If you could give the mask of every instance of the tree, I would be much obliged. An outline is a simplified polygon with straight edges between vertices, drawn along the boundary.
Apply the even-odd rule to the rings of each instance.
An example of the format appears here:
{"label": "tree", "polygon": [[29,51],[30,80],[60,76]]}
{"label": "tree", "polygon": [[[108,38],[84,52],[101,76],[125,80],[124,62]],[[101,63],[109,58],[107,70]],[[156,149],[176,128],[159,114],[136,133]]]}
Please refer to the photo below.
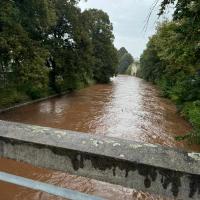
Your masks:
{"label": "tree", "polygon": [[6,1],[2,0],[0,6],[1,12],[0,19],[1,29],[0,36],[1,50],[4,55],[1,60],[1,66],[8,69],[6,71],[12,74],[12,80],[9,80],[13,86],[18,88],[22,88],[26,85],[26,90],[30,92],[30,87],[38,90],[42,89],[47,88],[48,84],[48,70],[45,66],[46,57],[48,53],[45,49],[41,47],[39,41],[33,40],[30,36],[32,30],[27,31],[23,24],[24,20],[24,15],[22,15],[22,8],[25,2],[13,1]]}
{"label": "tree", "polygon": [[119,61],[121,59],[124,54],[128,53],[128,51],[124,48],[126,47],[121,47],[118,51],[118,55]]}
{"label": "tree", "polygon": [[[4,97],[9,94],[10,98],[15,93],[23,97],[35,99],[52,93],[64,91],[71,91],[82,87],[95,81],[105,83],[109,82],[110,77],[114,75],[117,62],[117,52],[113,44],[114,37],[112,30],[112,25],[107,14],[100,10],[89,10],[82,13],[80,9],[77,5],[78,0],[42,0],[38,1],[32,0],[28,1],[16,0],[11,1],[3,0],[0,3],[0,83],[1,95],[0,99],[5,99]],[[14,97],[13,104],[16,101]]]}
{"label": "tree", "polygon": [[159,15],[163,14],[168,4],[175,3],[175,10],[173,16],[173,20],[159,25],[156,33],[150,40],[145,51],[143,53],[141,57],[141,75],[147,80],[152,81],[160,86],[164,95],[172,99],[178,106],[183,116],[189,120],[195,129],[184,138],[189,138],[192,142],[200,143],[200,116],[199,112],[200,108],[199,80],[200,58],[199,59],[200,47],[199,43],[200,41],[200,36],[199,32],[200,28],[200,1],[193,1],[179,0],[177,1],[171,0],[169,1],[162,1],[161,8]]}
{"label": "tree", "polygon": [[118,52],[118,56],[119,64],[117,69],[117,73],[121,74],[125,73],[128,68],[130,65],[131,64],[135,61],[134,60],[131,54],[129,53],[128,52],[123,46],[122,48],[120,48]]}
{"label": "tree", "polygon": [[117,51],[115,48],[113,43],[114,39],[113,31],[113,27],[109,19],[109,16],[104,12],[100,10],[92,9],[90,9],[83,12],[83,18],[85,22],[85,27],[87,27],[88,34],[91,39],[93,47],[93,55],[95,59],[95,62],[93,68],[93,73],[94,79],[98,82],[102,83],[106,83],[110,81],[110,77],[112,77],[115,73],[115,69],[117,65],[118,61],[117,56]]}

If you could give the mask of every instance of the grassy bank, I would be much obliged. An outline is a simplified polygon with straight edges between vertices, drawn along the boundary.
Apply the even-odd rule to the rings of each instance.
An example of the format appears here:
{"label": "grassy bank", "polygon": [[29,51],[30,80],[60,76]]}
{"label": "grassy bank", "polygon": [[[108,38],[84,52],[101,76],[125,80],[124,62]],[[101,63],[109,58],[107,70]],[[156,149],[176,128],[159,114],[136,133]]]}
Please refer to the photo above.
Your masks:
{"label": "grassy bank", "polygon": [[0,92],[0,109],[4,109],[5,108],[10,107],[19,103],[23,103],[24,102],[29,101],[32,99],[26,94],[21,92],[16,90],[17,89],[4,89],[6,90],[1,89]]}
{"label": "grassy bank", "polygon": [[76,87],[70,88],[61,89],[58,91],[57,92],[50,88],[46,89],[29,88],[23,89],[22,88],[18,89],[13,87],[14,88],[10,88],[0,89],[0,109],[3,109],[15,106],[15,105],[33,101],[47,97],[54,96],[52,95],[57,95],[65,93],[69,93],[73,91],[79,90],[83,88],[84,88],[97,83],[94,80],[88,79],[87,82],[77,82]]}

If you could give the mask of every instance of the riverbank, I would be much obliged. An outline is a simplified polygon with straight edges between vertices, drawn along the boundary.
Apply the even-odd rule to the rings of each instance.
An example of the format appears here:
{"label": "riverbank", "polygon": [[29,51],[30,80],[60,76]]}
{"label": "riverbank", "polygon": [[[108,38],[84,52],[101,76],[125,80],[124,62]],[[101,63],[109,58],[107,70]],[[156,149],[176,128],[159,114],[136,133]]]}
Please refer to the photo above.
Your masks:
{"label": "riverbank", "polygon": [[61,96],[66,94],[69,92],[65,92],[57,94],[56,94],[41,98],[34,100],[30,100],[29,98],[29,101],[25,101],[25,100],[24,98],[24,102],[23,102],[16,104],[15,104],[12,106],[0,109],[0,113],[3,113],[17,108],[28,105],[41,102],[49,99]]}
{"label": "riverbank", "polygon": [[55,93],[57,92],[50,90],[45,90],[44,92],[33,96],[21,91],[19,91],[15,89],[7,89],[5,90],[1,89],[0,92],[0,113],[1,113],[17,108],[35,103],[36,103],[47,100],[52,98],[61,96],[72,92],[78,90],[88,87],[97,83],[93,80],[89,80],[87,84],[79,84],[79,86],[78,87],[73,89],[74,90],[68,90],[60,92]]}
{"label": "riverbank", "polygon": [[2,113],[13,109],[18,108],[22,106],[28,105],[39,102],[49,99],[69,93],[69,91],[59,93],[53,92],[49,93],[51,92],[38,96],[37,98],[32,98],[25,93],[15,90],[8,90],[1,93],[0,94],[0,113]]}

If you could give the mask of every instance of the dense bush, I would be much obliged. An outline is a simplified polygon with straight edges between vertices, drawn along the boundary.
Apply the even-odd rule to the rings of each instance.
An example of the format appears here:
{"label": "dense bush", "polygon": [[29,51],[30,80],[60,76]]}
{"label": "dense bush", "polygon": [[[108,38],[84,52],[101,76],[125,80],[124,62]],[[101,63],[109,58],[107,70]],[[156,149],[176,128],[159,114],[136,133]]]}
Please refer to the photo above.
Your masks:
{"label": "dense bush", "polygon": [[11,89],[1,90],[0,88],[0,109],[5,108],[3,107],[11,106],[17,103],[22,102],[29,100],[29,97],[24,93],[20,91],[17,91],[14,87],[13,89],[9,88]]}

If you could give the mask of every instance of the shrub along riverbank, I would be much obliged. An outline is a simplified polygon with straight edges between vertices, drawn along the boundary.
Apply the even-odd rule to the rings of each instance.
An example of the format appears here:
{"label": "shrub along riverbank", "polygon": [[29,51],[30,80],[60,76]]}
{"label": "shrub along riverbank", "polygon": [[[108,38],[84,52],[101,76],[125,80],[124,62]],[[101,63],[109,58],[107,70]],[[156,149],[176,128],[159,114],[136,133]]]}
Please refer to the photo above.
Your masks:
{"label": "shrub along riverbank", "polygon": [[162,91],[164,97],[168,97],[177,104],[178,109],[183,116],[190,121],[194,128],[192,132],[187,134],[186,136],[178,139],[189,139],[189,141],[200,144],[200,16],[200,1],[189,1],[179,0],[177,1],[163,1],[161,5],[160,15],[162,15],[166,7],[170,2],[175,4],[175,10],[172,21],[166,21],[163,23],[158,25],[156,34],[150,38],[146,49],[143,53],[140,60],[141,67],[140,72],[140,76],[147,80],[159,85]]}
{"label": "shrub along riverbank", "polygon": [[118,64],[117,51],[113,44],[114,39],[112,23],[110,22],[109,17],[106,13],[100,10],[90,9],[83,12],[78,7],[78,0],[73,0],[67,1],[63,0],[53,1],[49,0],[31,1],[20,1],[16,0],[12,1],[2,0],[0,3],[0,99],[0,108],[10,106],[16,103],[22,102],[33,99],[36,99],[64,91],[72,91],[86,86],[94,82],[101,83],[108,83],[110,79],[115,73],[115,68]]}

